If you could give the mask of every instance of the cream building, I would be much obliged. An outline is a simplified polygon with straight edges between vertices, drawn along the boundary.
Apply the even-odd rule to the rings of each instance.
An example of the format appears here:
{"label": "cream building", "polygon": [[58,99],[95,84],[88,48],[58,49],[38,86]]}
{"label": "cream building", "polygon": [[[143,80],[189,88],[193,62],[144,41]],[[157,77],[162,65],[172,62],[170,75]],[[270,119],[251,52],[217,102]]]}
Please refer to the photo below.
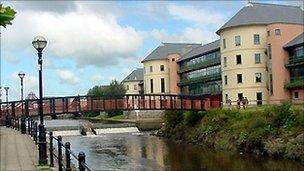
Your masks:
{"label": "cream building", "polygon": [[180,56],[188,52],[194,48],[202,44],[196,44],[174,43],[163,43],[163,45],[159,46],[146,57],[142,62],[144,66],[144,94],[180,94],[180,88],[177,86],[180,80],[178,74],[179,66],[176,61],[180,58]]}
{"label": "cream building", "polygon": [[[239,98],[247,97],[249,101],[254,101],[250,104],[263,103],[269,103],[269,87],[268,68],[269,57],[267,52],[268,42],[268,32],[267,25],[275,23],[286,23],[303,24],[303,11],[298,7],[280,5],[256,3],[249,3],[234,16],[217,31],[217,34],[220,35],[221,47],[222,86],[223,88],[222,97],[224,101],[228,99],[235,101]],[[277,75],[276,79],[284,79]],[[284,15],[277,15],[281,13]]]}
{"label": "cream building", "polygon": [[137,69],[131,72],[122,82],[122,83],[125,87],[126,91],[126,94],[142,94],[143,92],[143,68],[137,68]]}

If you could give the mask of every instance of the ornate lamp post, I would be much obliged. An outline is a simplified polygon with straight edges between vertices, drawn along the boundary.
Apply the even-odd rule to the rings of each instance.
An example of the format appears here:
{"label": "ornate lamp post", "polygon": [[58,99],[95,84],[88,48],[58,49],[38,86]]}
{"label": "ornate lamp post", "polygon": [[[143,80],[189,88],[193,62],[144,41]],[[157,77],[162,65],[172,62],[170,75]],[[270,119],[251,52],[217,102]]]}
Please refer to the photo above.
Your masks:
{"label": "ornate lamp post", "polygon": [[6,92],[6,102],[8,102],[8,97],[9,87],[4,87],[4,88]]}
{"label": "ornate lamp post", "polygon": [[44,127],[43,116],[43,96],[42,77],[42,52],[45,47],[46,47],[47,43],[46,39],[45,38],[41,36],[36,36],[32,42],[33,47],[38,51],[38,55],[39,75],[39,94],[38,107],[38,111],[40,119],[39,130],[39,139],[38,143],[39,153],[39,163],[40,165],[44,165],[47,164],[47,156],[46,137],[46,131]]}
{"label": "ornate lamp post", "polygon": [[19,78],[20,78],[21,92],[20,91],[21,95],[21,100],[23,100],[23,78],[25,77],[25,73],[21,71],[21,72],[18,73]]}

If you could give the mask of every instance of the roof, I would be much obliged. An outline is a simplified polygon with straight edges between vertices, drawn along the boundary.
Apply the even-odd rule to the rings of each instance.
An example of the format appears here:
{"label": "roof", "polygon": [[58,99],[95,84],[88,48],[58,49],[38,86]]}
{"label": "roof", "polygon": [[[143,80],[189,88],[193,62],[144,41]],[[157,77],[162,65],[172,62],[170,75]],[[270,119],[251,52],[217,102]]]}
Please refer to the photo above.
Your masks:
{"label": "roof", "polygon": [[246,25],[263,24],[280,23],[303,24],[304,24],[303,17],[304,17],[304,13],[302,9],[298,6],[282,5],[250,2],[252,3],[249,3],[244,7],[235,15],[227,22],[216,32],[217,34],[224,29],[232,27]]}
{"label": "roof", "polygon": [[191,43],[161,43],[163,44],[159,46],[148,55],[142,62],[153,60],[167,59],[168,54],[177,53],[181,55],[182,55],[188,52],[194,48],[198,46],[201,46],[201,44]]}
{"label": "roof", "polygon": [[285,43],[284,48],[288,48],[303,44],[304,44],[304,33],[301,33],[301,34],[297,36],[286,44]]}
{"label": "roof", "polygon": [[195,57],[199,55],[201,55],[217,50],[221,49],[220,48],[220,40],[215,40],[217,41],[214,41],[210,43],[195,48],[189,52],[181,56],[181,57],[178,61],[178,62]]}
{"label": "roof", "polygon": [[138,68],[136,69],[129,74],[122,82],[137,81],[142,81],[143,79],[143,68]]}

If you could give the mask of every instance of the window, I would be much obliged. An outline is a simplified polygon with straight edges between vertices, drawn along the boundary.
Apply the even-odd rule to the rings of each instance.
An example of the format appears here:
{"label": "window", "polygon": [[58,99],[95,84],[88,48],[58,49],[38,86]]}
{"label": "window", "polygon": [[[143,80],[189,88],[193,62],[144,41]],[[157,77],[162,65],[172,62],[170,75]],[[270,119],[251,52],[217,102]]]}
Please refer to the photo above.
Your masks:
{"label": "window", "polygon": [[257,105],[262,105],[262,93],[261,92],[257,92],[256,94],[257,100]]}
{"label": "window", "polygon": [[259,45],[260,43],[260,39],[259,34],[254,34],[254,43],[255,45]]}
{"label": "window", "polygon": [[261,57],[260,53],[256,53],[255,56],[255,64],[260,64],[261,62]]}
{"label": "window", "polygon": [[241,64],[242,63],[241,56],[242,55],[236,55],[236,64]]}
{"label": "window", "polygon": [[172,58],[172,62],[175,61],[175,58]]}
{"label": "window", "polygon": [[144,67],[144,74],[146,74],[146,67]]}
{"label": "window", "polygon": [[134,90],[137,90],[137,85],[134,85]]}
{"label": "window", "polygon": [[294,92],[294,98],[297,99],[299,98],[299,93],[298,92]]}
{"label": "window", "polygon": [[271,78],[269,79],[270,83],[269,90],[270,88],[270,94],[273,95],[273,77],[271,73],[269,76]]}
{"label": "window", "polygon": [[268,44],[267,51],[268,49],[268,56],[270,60],[272,56],[271,57],[272,53],[271,55],[271,44]]}
{"label": "window", "polygon": [[164,65],[160,65],[160,71],[164,71]]}
{"label": "window", "polygon": [[227,81],[228,83],[227,79],[227,75],[225,75],[224,78],[225,85],[227,85]]}
{"label": "window", "polygon": [[243,98],[243,93],[238,93],[238,99],[242,100]]}
{"label": "window", "polygon": [[270,36],[270,31],[267,31],[267,36]]}
{"label": "window", "polygon": [[228,99],[228,94],[225,94],[225,101],[227,102],[229,98]]}
{"label": "window", "polygon": [[163,78],[161,78],[161,93],[165,93],[165,79]]}
{"label": "window", "polygon": [[241,37],[239,36],[235,36],[235,46],[240,46],[241,44]]}
{"label": "window", "polygon": [[281,35],[281,33],[280,29],[275,29],[275,35]]}
{"label": "window", "polygon": [[261,77],[262,77],[261,73],[255,73],[255,79],[257,83],[260,83],[261,81]]}
{"label": "window", "polygon": [[242,74],[237,74],[237,83],[242,83]]}
{"label": "window", "polygon": [[225,50],[226,46],[226,41],[227,40],[223,39],[223,47]]}
{"label": "window", "polygon": [[126,90],[129,90],[129,85],[127,85],[126,88]]}
{"label": "window", "polygon": [[150,79],[150,92],[153,93],[153,79]]}
{"label": "window", "polygon": [[224,62],[224,67],[227,67],[227,57],[225,57],[223,58]]}
{"label": "window", "polygon": [[150,66],[150,72],[153,72],[153,66]]}

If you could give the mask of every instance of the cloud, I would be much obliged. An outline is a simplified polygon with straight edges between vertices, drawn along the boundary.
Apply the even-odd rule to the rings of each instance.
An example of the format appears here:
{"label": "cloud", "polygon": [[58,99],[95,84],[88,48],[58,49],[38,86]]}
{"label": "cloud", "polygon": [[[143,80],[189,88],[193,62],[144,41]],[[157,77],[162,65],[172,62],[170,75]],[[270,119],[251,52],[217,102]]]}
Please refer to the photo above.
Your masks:
{"label": "cloud", "polygon": [[18,58],[14,56],[5,56],[4,59],[5,60],[10,63],[13,64],[18,64],[20,62]]}
{"label": "cloud", "polygon": [[102,76],[98,74],[99,75],[94,75],[91,77],[91,81],[95,84],[100,84],[102,79],[104,78]]}
{"label": "cloud", "polygon": [[218,37],[213,31],[209,31],[204,29],[199,28],[195,28],[187,27],[189,28],[185,28],[181,34],[171,34],[164,30],[156,30],[156,29],[151,32],[152,37],[159,41],[160,42],[172,42],[187,43],[191,42],[192,43],[207,43],[217,39]]}
{"label": "cloud", "polygon": [[187,5],[183,6],[173,5],[168,5],[167,7],[170,14],[177,19],[179,19],[189,21],[194,23],[198,25],[207,25],[209,24],[220,25],[225,22],[225,17],[224,15],[220,13],[214,12],[210,10],[199,8],[197,8],[193,6]]}
{"label": "cloud", "polygon": [[[45,50],[45,55],[55,56],[62,58],[70,58],[75,60],[77,65],[80,66],[92,65],[100,67],[108,65],[116,65],[121,59],[133,57],[137,51],[142,46],[144,39],[144,33],[138,31],[132,27],[127,25],[120,25],[115,17],[115,13],[109,14],[98,13],[81,3],[78,3],[76,10],[67,12],[62,14],[57,13],[28,10],[18,12],[13,24],[9,29],[3,29],[3,49],[7,50],[24,49],[30,49],[34,50],[31,45],[32,38],[38,35],[43,35],[48,40],[48,44]],[[21,30],[27,30],[26,34]]]}
{"label": "cloud", "polygon": [[79,78],[76,77],[74,73],[69,70],[65,69],[58,69],[57,72],[58,78],[59,78],[61,83],[73,85],[80,83],[80,82]]}

